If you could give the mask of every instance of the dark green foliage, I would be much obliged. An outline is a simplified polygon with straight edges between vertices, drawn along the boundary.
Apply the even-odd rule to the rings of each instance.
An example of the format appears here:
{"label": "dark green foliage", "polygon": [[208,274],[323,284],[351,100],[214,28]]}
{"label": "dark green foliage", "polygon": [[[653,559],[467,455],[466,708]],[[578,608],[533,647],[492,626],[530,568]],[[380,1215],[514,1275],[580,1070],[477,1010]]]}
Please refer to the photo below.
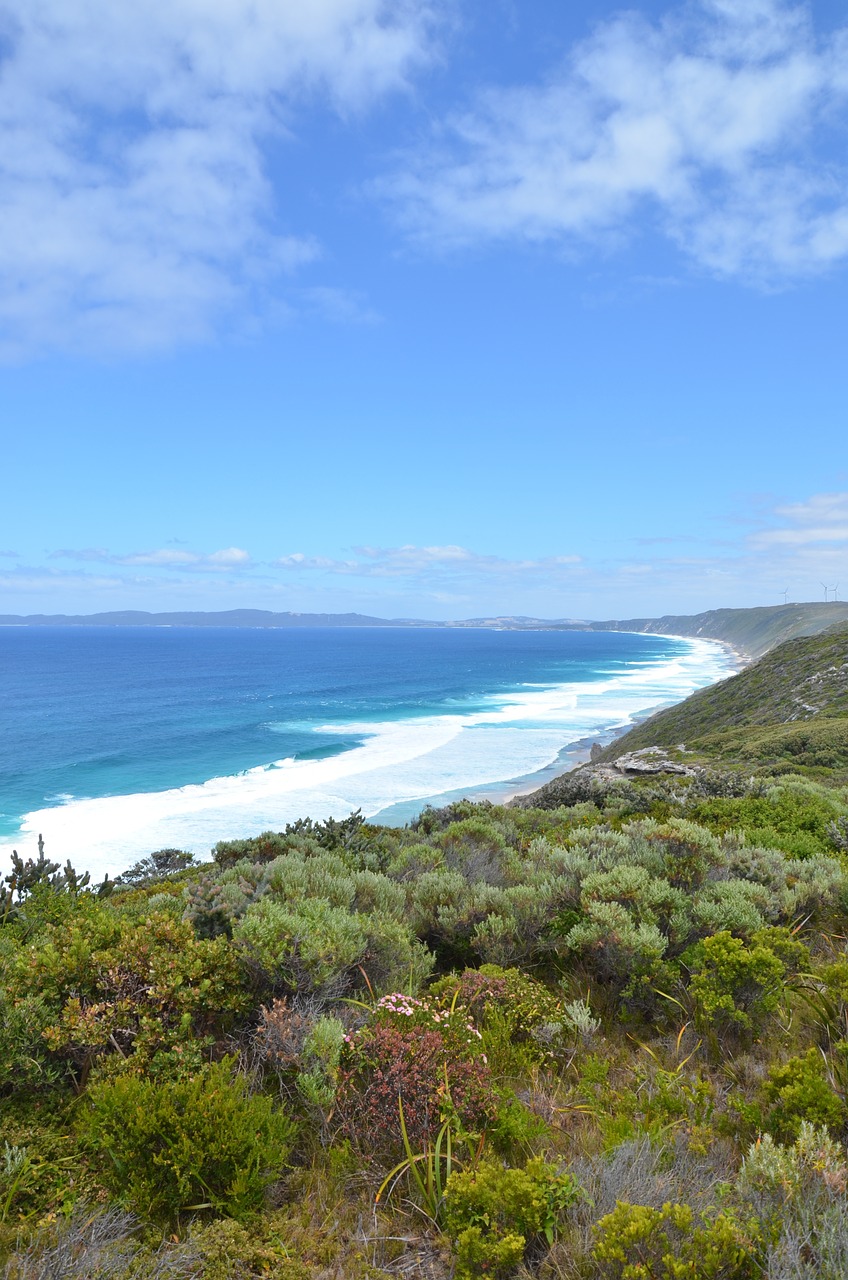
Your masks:
{"label": "dark green foliage", "polygon": [[213,852],[215,862],[222,868],[228,868],[243,860],[255,863],[267,863],[292,850],[311,847],[338,853],[361,865],[379,866],[383,856],[383,829],[368,825],[358,809],[342,820],[330,818],[322,822],[313,822],[310,818],[300,819],[287,825],[282,833],[268,831],[257,837],[247,839],[218,842]]}
{"label": "dark green foliage", "polygon": [[718,798],[695,803],[690,810],[692,818],[718,833],[734,830],[744,830],[750,843],[779,849],[793,857],[833,854],[836,849],[830,833],[844,806],[834,794],[806,783],[788,781],[770,786],[764,794],[734,798]]}
{"label": "dark green foliage", "polygon": [[0,1030],[0,1046],[13,1056],[5,1066],[10,1083],[26,1083],[12,1074],[22,1041],[20,1018],[23,1009],[39,1071],[47,1081],[56,1063],[78,1084],[83,1084],[94,1061],[103,1054],[138,1055],[139,1066],[159,1050],[175,1047],[191,1036],[216,1036],[231,1025],[248,1000],[241,960],[224,939],[197,940],[190,924],[157,912],[139,919],[91,899],[80,901],[77,913],[59,925],[47,925],[37,939],[0,951],[0,970],[7,1012]]}
{"label": "dark green foliage", "polygon": [[[409,830],[374,828],[357,813],[342,821],[292,823],[282,832],[219,845],[214,866],[194,867],[178,852],[160,851],[108,900],[46,862],[21,865],[0,941],[0,1257],[21,1237],[10,1277],[41,1280],[55,1263],[76,1280],[148,1280],[174,1274],[204,1280],[299,1280],[332,1274],[360,1280],[397,1275],[534,1276],[541,1280],[748,1280],[841,1280],[848,1271],[848,1171],[843,1152],[848,1086],[848,879],[844,857],[848,793],[798,776],[698,766],[692,773],[628,776],[588,767],[551,784],[543,807],[461,803],[425,811]],[[134,1208],[140,1222],[97,1237],[104,1216],[80,1208],[110,1200]],[[439,1174],[437,1198],[418,1195],[415,1171]],[[778,727],[790,734],[841,720],[826,716]]]}
{"label": "dark green foliage", "polygon": [[233,1075],[230,1061],[209,1065],[191,1079],[155,1082],[129,1074],[90,1087],[80,1120],[81,1138],[100,1159],[104,1178],[119,1201],[150,1218],[174,1222],[187,1212],[214,1211],[240,1220],[261,1210],[267,1185],[282,1175],[294,1135],[293,1123],[265,1097],[250,1097],[244,1078]]}
{"label": "dark green foliage", "polygon": [[39,995],[26,995],[18,997],[0,987],[0,1096],[18,1090],[32,1090],[53,1086],[61,1080],[64,1074],[62,1065],[50,1057],[44,1038],[44,1031],[50,1025],[54,1009]]}
{"label": "dark green foliage", "polygon": [[135,863],[119,877],[117,883],[131,887],[146,887],[192,866],[195,861],[193,854],[176,849],[164,849],[155,852]]}

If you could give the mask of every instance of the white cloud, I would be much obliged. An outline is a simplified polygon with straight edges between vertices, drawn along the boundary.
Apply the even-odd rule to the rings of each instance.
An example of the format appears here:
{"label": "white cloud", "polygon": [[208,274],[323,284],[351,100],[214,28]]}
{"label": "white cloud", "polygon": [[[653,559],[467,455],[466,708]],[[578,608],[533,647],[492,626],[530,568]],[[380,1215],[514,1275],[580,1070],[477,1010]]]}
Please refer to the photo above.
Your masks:
{"label": "white cloud", "polygon": [[774,514],[782,523],[777,527],[758,531],[752,538],[752,544],[760,549],[780,546],[797,547],[831,543],[842,544],[848,549],[848,493],[833,493],[813,496],[804,502],[777,507]]}
{"label": "white cloud", "polygon": [[312,260],[320,250],[306,230],[282,226],[261,150],[267,138],[284,134],[298,106],[320,97],[342,113],[363,109],[379,95],[403,85],[413,68],[427,56],[432,13],[427,0],[150,0],[140,5],[108,0],[3,0],[0,17],[0,353],[9,358],[50,347],[103,350],[155,348],[208,337],[228,314],[263,292],[281,274]]}
{"label": "white cloud", "polygon": [[[460,617],[520,614],[542,617],[645,617],[668,613],[694,613],[710,608],[782,603],[785,588],[790,602],[848,596],[848,492],[830,492],[779,502],[752,495],[740,533],[740,513],[727,513],[716,538],[635,538],[643,544],[634,555],[632,537],[618,543],[593,538],[586,559],[575,553],[521,557],[486,553],[456,544],[359,546],[333,556],[298,551],[270,562],[253,558],[246,549],[229,545],[208,553],[171,542],[151,549],[116,552],[99,547],[54,552],[47,566],[19,563],[0,572],[5,612],[89,612],[95,609],[223,609],[241,606],[325,613],[356,611],[384,617]],[[52,562],[70,560],[68,569]],[[656,555],[647,549],[656,540]]]}
{"label": "white cloud", "polygon": [[382,188],[416,236],[441,246],[510,239],[572,247],[586,241],[619,236],[648,219],[701,264],[719,273],[768,278],[820,270],[848,255],[848,170],[844,160],[848,72],[848,27],[818,39],[805,6],[776,0],[705,0],[699,5],[679,6],[655,25],[631,12],[602,23],[543,84],[485,90],[466,113],[449,118],[429,153],[419,153]]}
{"label": "white cloud", "polygon": [[82,562],[97,562],[113,564],[119,566],[190,570],[216,570],[220,571],[246,569],[252,566],[250,554],[241,548],[231,547],[207,554],[171,547],[152,550],[117,554],[98,548],[64,549],[51,552],[50,559],[66,559]]}
{"label": "white cloud", "polygon": [[530,575],[562,573],[580,564],[582,558],[576,555],[514,560],[493,555],[481,554],[457,545],[425,546],[405,545],[397,548],[355,547],[356,558],[342,560],[295,553],[284,556],[276,561],[277,566],[287,569],[324,571],[329,574],[367,578],[391,578],[430,579]]}
{"label": "white cloud", "polygon": [[797,546],[820,543],[832,542],[848,544],[848,524],[814,527],[781,529],[765,531],[757,536],[756,543],[762,547],[781,545]]}
{"label": "white cloud", "polygon": [[[86,574],[81,572],[58,571],[36,566],[21,566],[11,572],[0,572],[0,589],[13,595],[19,594],[25,597],[34,595],[48,601],[53,600],[57,591],[72,592],[83,603],[92,592],[111,592],[127,587],[127,580],[115,576]],[[135,585],[149,588],[149,581],[143,583],[137,580]],[[11,606],[4,604],[4,612],[12,612]]]}

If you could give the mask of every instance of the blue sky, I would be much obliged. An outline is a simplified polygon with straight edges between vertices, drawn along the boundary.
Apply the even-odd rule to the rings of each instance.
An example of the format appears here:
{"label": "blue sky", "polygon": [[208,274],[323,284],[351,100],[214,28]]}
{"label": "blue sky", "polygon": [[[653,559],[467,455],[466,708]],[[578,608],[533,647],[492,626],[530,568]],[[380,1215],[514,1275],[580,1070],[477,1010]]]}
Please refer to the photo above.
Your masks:
{"label": "blue sky", "polygon": [[443,618],[501,614],[605,618],[825,597],[822,583],[848,599],[848,360],[845,353],[848,252],[848,21],[842,4],[741,0],[641,5],[456,0],[154,0],[136,7],[102,0],[5,0],[0,13],[0,402],[3,430],[0,524],[0,612],[261,608]]}

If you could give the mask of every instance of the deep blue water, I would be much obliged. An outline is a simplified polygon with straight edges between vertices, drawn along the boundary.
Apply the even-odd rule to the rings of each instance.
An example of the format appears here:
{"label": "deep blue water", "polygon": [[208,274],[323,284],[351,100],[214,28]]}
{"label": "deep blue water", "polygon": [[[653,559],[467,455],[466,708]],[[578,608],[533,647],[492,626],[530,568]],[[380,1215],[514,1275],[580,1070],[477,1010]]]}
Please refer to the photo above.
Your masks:
{"label": "deep blue water", "polygon": [[[626,673],[646,673],[645,703],[673,700],[722,673],[713,649],[681,677],[677,664],[693,651],[691,642],[671,638],[615,633],[422,629],[308,629],[35,627],[0,629],[0,838],[17,832],[22,815],[74,799],[157,792],[232,776],[285,759],[320,760],[353,750],[386,723],[452,715],[470,731],[516,696],[564,685],[580,686],[588,695]],[[502,760],[504,780],[544,762],[538,752],[513,751],[519,730],[546,734],[542,754],[553,755],[548,739],[556,731],[563,745],[589,728],[606,728],[622,711],[614,699],[573,719],[536,706],[531,695],[526,712],[514,713],[509,725],[512,758]],[[439,789],[448,777],[463,787],[462,764],[440,766]],[[483,738],[466,734],[467,753]],[[497,740],[486,738],[490,753]]]}

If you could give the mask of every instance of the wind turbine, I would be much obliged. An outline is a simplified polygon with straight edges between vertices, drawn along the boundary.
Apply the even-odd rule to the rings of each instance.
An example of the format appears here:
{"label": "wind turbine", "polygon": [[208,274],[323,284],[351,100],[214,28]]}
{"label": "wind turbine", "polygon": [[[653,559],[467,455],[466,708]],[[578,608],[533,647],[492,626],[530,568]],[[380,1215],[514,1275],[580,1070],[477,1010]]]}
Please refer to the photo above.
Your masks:
{"label": "wind turbine", "polygon": [[832,588],[834,595],[834,601],[838,601],[838,591],[839,585],[838,583]]}
{"label": "wind turbine", "polygon": [[828,602],[828,598],[829,588],[822,582],[819,583],[823,587],[825,594],[824,598],[825,602]]}
{"label": "wind turbine", "polygon": [[784,604],[785,606],[788,602],[788,589],[784,589],[781,593],[784,597]]}

